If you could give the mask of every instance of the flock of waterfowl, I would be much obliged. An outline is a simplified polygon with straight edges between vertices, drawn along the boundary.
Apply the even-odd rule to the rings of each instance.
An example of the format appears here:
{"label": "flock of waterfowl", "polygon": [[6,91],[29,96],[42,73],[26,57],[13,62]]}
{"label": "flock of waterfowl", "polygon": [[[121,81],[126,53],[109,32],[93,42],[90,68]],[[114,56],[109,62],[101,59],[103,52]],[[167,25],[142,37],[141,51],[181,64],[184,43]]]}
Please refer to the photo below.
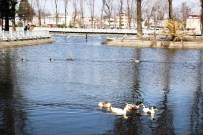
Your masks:
{"label": "flock of waterfowl", "polygon": [[126,103],[125,107],[124,108],[124,109],[113,107],[111,103],[105,102],[99,102],[98,105],[101,109],[102,108],[107,109],[113,113],[117,115],[122,115],[125,117],[123,118],[128,118],[128,116],[132,113],[137,113],[141,115],[150,115],[152,120],[156,119],[155,118],[155,111],[159,111],[158,110],[155,106],[153,106],[150,108],[146,107],[144,103],[141,101],[137,101],[137,103],[136,104],[132,104]]}
{"label": "flock of waterfowl", "polygon": [[[63,60],[69,61],[73,61],[74,59],[72,57],[68,57],[65,59]],[[64,59],[59,59],[49,58],[49,61],[62,60]],[[21,58],[21,60],[22,62],[27,61],[29,60],[25,58]]]}

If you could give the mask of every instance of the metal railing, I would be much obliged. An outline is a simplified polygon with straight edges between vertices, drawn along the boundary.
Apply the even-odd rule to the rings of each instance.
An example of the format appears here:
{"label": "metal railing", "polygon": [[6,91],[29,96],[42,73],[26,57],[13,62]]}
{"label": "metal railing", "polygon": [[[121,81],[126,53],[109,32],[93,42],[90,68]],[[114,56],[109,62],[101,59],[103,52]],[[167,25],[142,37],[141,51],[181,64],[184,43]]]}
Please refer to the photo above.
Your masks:
{"label": "metal railing", "polygon": [[17,28],[17,30],[15,31],[0,31],[0,41],[10,41],[15,40],[13,41],[20,40],[30,40],[34,39],[49,38],[52,36],[50,35],[48,30],[38,30],[28,31],[30,30],[24,31],[23,28]]}

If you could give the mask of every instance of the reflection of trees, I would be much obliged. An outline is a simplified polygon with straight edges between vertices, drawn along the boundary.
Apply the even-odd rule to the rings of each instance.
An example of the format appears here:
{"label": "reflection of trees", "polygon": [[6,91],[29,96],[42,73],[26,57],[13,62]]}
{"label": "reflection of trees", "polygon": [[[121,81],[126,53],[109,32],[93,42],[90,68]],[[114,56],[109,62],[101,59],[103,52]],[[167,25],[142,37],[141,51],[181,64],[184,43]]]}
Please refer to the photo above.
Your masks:
{"label": "reflection of trees", "polygon": [[202,100],[203,102],[202,94],[203,96],[202,89],[202,53],[201,51],[199,57],[200,63],[199,61],[197,68],[198,66],[197,78],[196,82],[198,83],[196,89],[195,93],[194,94],[194,99],[193,99],[194,101],[192,106],[191,115],[191,121],[190,128],[191,134],[202,134],[203,132],[203,128],[202,130],[203,124],[203,110],[202,105],[203,107],[203,103]]}
{"label": "reflection of trees", "polygon": [[[132,115],[134,116],[131,116],[127,119],[125,119],[122,117],[117,118],[114,123],[115,123],[114,130],[114,134],[119,135],[129,135],[140,134],[141,132],[142,126],[140,116],[136,114]],[[133,84],[131,94],[132,98],[131,96],[130,102],[135,101],[140,98],[140,89],[139,85],[140,81],[140,64],[136,63],[133,63],[133,73],[134,71],[133,78]],[[140,60],[141,58],[141,49],[137,49],[134,51],[136,51],[135,55],[135,59]],[[125,100],[128,101],[128,99]]]}
{"label": "reflection of trees", "polygon": [[19,134],[25,134],[25,129],[24,131],[25,125],[25,114],[23,111],[23,107],[21,106],[20,105],[19,99],[23,100],[22,99],[21,95],[18,95],[17,92],[20,92],[15,89],[17,87],[15,81],[15,72],[13,72],[15,67],[14,68],[14,63],[10,62],[12,61],[10,56],[11,55],[7,53],[3,59],[0,63],[0,114],[2,117],[0,120],[0,134],[6,134],[10,135]]}
{"label": "reflection of trees", "polygon": [[[140,95],[139,89],[140,85],[139,87],[140,80],[139,82],[140,78],[140,69],[139,68],[140,64],[136,64],[135,62],[133,70],[134,70],[134,72],[133,85],[132,98],[133,100],[131,101],[136,101],[136,99],[138,99]],[[141,58],[141,50],[140,49],[136,49],[135,59],[138,60],[142,59]]]}
{"label": "reflection of trees", "polygon": [[166,62],[162,69],[164,74],[159,77],[162,77],[163,83],[163,89],[164,93],[163,98],[162,104],[163,102],[163,111],[160,115],[160,117],[157,121],[158,127],[153,130],[153,134],[161,134],[170,135],[174,134],[173,119],[173,115],[171,109],[169,108],[167,104],[168,102],[168,95],[170,91],[170,74],[171,62],[172,60],[171,56],[173,56],[175,52],[168,50],[167,50],[165,54],[166,54],[165,59],[166,59],[165,62]]}
{"label": "reflection of trees", "polygon": [[125,119],[122,117],[116,119],[115,121],[114,134],[119,135],[131,135],[140,134],[141,132],[141,121],[139,116],[133,116],[135,117],[131,117],[127,119]]}

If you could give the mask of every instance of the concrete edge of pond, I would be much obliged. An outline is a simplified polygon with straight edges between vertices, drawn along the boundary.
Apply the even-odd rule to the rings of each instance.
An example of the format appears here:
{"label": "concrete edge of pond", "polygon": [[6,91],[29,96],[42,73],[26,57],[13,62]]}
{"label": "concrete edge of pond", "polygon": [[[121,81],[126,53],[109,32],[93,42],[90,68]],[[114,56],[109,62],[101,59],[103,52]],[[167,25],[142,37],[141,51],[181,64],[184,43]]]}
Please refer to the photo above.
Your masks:
{"label": "concrete edge of pond", "polygon": [[18,47],[31,46],[35,45],[48,44],[55,42],[53,38],[42,38],[40,39],[33,39],[25,40],[9,41],[0,41],[0,48],[7,48]]}
{"label": "concrete edge of pond", "polygon": [[203,40],[185,41],[162,41],[156,40],[158,41],[152,40],[146,40],[130,39],[107,39],[106,41],[102,43],[102,44],[110,46],[114,46],[127,47],[144,48],[163,48],[180,49],[203,49]]}

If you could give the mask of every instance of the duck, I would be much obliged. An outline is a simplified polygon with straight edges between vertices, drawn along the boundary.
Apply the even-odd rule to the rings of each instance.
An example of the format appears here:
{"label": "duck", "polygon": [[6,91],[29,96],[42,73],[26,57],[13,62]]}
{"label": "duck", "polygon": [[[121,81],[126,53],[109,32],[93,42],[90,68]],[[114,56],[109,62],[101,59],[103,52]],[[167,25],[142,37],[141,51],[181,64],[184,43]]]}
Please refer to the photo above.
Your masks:
{"label": "duck", "polygon": [[136,59],[132,59],[132,61],[136,63],[140,63],[140,60]]}
{"label": "duck", "polygon": [[21,58],[22,63],[23,62],[28,60],[24,58]]}
{"label": "duck", "polygon": [[109,108],[113,105],[111,103],[105,102],[99,102],[98,105],[99,107],[104,108]]}
{"label": "duck", "polygon": [[135,63],[139,63],[141,61],[136,59],[134,61]]}
{"label": "duck", "polygon": [[70,57],[69,57],[65,59],[68,61],[72,61],[74,59]]}
{"label": "duck", "polygon": [[145,104],[141,101],[137,101],[137,103],[136,104],[132,104],[126,103],[127,107],[128,105],[130,109],[133,110],[138,110],[140,107],[140,105],[144,105]]}
{"label": "duck", "polygon": [[110,108],[111,112],[112,112],[117,115],[122,115],[126,116],[128,110],[129,111],[130,110],[129,106],[126,105],[124,109],[113,107],[111,106]]}
{"label": "duck", "polygon": [[54,61],[56,59],[52,58],[49,58],[49,61]]}
{"label": "duck", "polygon": [[151,109],[147,108],[148,107],[143,106],[143,112],[144,112],[148,114],[155,114],[155,111],[159,111],[158,110],[156,107],[152,106]]}

